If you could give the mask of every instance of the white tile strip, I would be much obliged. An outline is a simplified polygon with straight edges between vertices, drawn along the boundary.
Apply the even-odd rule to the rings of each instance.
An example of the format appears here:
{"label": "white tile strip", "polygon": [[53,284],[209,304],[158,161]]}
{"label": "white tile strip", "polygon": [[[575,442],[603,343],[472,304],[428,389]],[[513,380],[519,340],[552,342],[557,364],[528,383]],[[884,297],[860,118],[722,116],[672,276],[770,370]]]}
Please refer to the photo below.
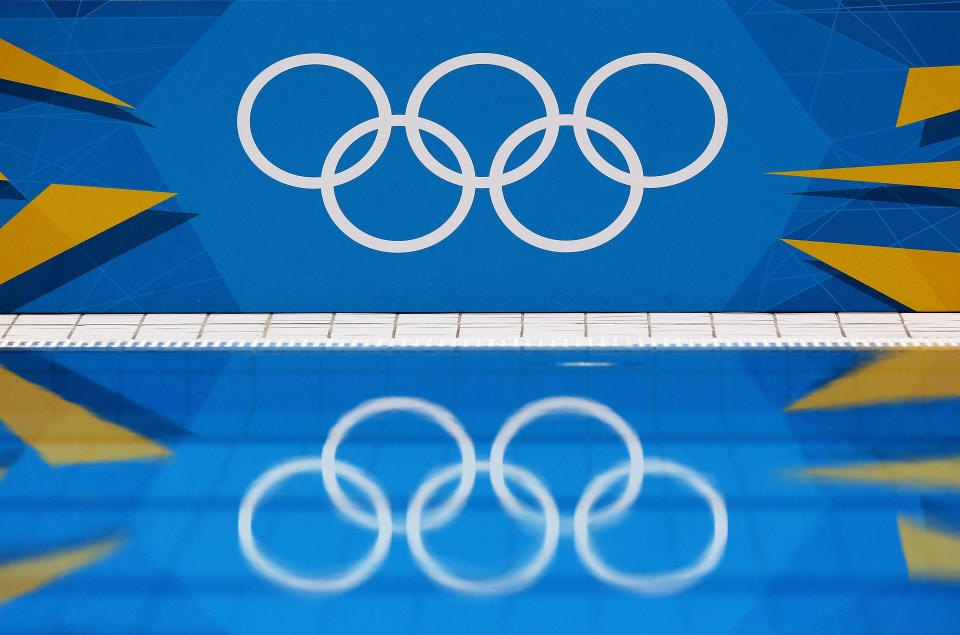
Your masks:
{"label": "white tile strip", "polygon": [[960,313],[447,313],[441,314],[383,313],[142,314],[0,314],[0,348],[305,348],[360,348],[367,347],[428,348],[438,347],[479,348],[717,348],[838,347],[873,348],[915,346],[960,347]]}

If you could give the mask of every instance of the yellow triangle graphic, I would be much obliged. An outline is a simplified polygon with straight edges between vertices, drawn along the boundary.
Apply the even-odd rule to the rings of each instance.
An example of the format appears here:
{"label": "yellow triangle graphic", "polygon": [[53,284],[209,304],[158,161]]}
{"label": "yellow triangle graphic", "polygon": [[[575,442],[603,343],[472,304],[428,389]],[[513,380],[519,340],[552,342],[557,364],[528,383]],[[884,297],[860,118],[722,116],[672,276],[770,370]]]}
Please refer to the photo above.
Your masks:
{"label": "yellow triangle graphic", "polygon": [[57,465],[163,458],[170,455],[171,451],[153,441],[114,423],[104,420],[82,407],[66,400],[47,389],[24,379],[0,366],[0,420],[25,443],[34,448],[48,464]]}
{"label": "yellow triangle graphic", "polygon": [[911,579],[960,580],[960,534],[923,527],[902,515],[898,515],[898,526],[903,553]]}
{"label": "yellow triangle graphic", "polygon": [[938,162],[884,165],[779,172],[773,172],[769,174],[814,178],[901,185],[955,189],[960,189],[960,161],[944,161]]}
{"label": "yellow triangle graphic", "polygon": [[960,253],[798,240],[782,239],[787,243],[916,311],[960,311]]}
{"label": "yellow triangle graphic", "polygon": [[89,565],[107,556],[122,543],[116,539],[96,542],[79,548],[64,549],[42,555],[0,564],[0,603],[6,602],[49,584],[81,568]]}
{"label": "yellow triangle graphic", "polygon": [[839,481],[848,481],[927,488],[960,488],[960,456],[951,458],[880,462],[867,463],[833,467],[814,467],[803,470],[801,474],[816,478]]}
{"label": "yellow triangle graphic", "polygon": [[132,108],[129,104],[120,100],[22,49],[0,38],[0,79],[117,105]]}
{"label": "yellow triangle graphic", "polygon": [[878,358],[858,367],[790,404],[785,411],[824,410],[906,402],[919,402],[960,397],[960,352],[953,350],[920,349],[895,352]]}
{"label": "yellow triangle graphic", "polygon": [[909,69],[897,122],[897,127],[955,111],[960,110],[960,66],[941,66],[939,67],[922,67]]}
{"label": "yellow triangle graphic", "polygon": [[105,231],[171,197],[173,193],[53,184],[49,186],[0,228],[0,285],[9,280]]}

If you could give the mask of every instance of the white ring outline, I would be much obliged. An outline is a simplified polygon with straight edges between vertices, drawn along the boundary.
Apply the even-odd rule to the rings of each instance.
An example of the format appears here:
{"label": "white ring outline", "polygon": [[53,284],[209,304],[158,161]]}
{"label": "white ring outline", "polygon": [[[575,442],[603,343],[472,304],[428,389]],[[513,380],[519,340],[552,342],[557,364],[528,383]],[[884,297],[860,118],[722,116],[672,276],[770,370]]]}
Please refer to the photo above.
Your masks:
{"label": "white ring outline", "polygon": [[[411,554],[424,573],[440,585],[462,592],[476,594],[501,594],[519,591],[536,581],[540,574],[551,562],[559,541],[559,514],[555,502],[546,487],[530,472],[522,468],[508,464],[502,466],[508,475],[531,493],[543,509],[542,521],[544,525],[543,540],[540,548],[531,560],[524,566],[500,576],[483,580],[471,580],[457,576],[449,572],[429,554],[423,542],[420,521],[423,506],[441,486],[455,477],[459,467],[454,465],[433,474],[420,485],[411,500],[407,510],[406,531],[408,544]],[[490,471],[490,462],[482,461],[476,465],[478,471]]]}
{"label": "white ring outline", "polygon": [[[547,251],[567,253],[583,251],[598,247],[613,239],[629,225],[640,207],[644,187],[637,181],[627,183],[630,187],[628,199],[619,215],[607,227],[592,235],[577,239],[555,239],[543,236],[529,229],[518,220],[507,204],[499,178],[511,153],[525,138],[551,124],[546,117],[527,123],[509,136],[497,151],[491,165],[489,193],[496,214],[511,233],[530,245]],[[612,142],[623,155],[627,162],[630,175],[643,175],[642,165],[636,151],[623,135],[605,123],[585,116],[569,115],[560,115],[556,118],[561,126],[573,126],[575,131],[580,127],[598,132]]]}
{"label": "white ring outline", "polygon": [[376,571],[389,552],[392,535],[391,527],[392,523],[389,503],[381,488],[360,469],[342,460],[334,466],[337,473],[353,483],[370,498],[376,513],[377,539],[368,554],[347,571],[335,577],[308,577],[294,573],[270,560],[260,549],[253,534],[252,527],[254,513],[262,499],[269,491],[288,478],[300,473],[321,471],[321,460],[315,457],[308,457],[290,460],[272,468],[256,479],[245,494],[240,505],[238,517],[238,538],[242,553],[257,572],[269,579],[288,588],[317,593],[332,593],[343,592],[358,586]]}
{"label": "white ring outline", "polygon": [[352,166],[337,174],[331,176],[335,184],[341,184],[354,179],[366,172],[381,156],[389,140],[391,128],[386,119],[392,112],[388,97],[382,86],[371,73],[355,62],[335,55],[316,53],[307,53],[284,58],[272,64],[258,74],[246,88],[241,98],[237,113],[237,126],[240,142],[249,159],[266,175],[284,184],[303,189],[318,189],[327,183],[323,176],[315,177],[294,174],[280,168],[267,159],[255,142],[251,127],[252,108],[258,95],[269,82],[280,74],[298,67],[314,65],[332,67],[346,72],[360,81],[373,97],[377,110],[377,121],[381,121],[374,141],[367,153]]}
{"label": "white ring outline", "polygon": [[[642,446],[636,433],[622,417],[606,405],[588,398],[563,396],[543,398],[528,404],[510,416],[497,433],[492,445],[489,458],[491,483],[494,491],[506,511],[515,517],[531,522],[543,522],[540,514],[516,497],[510,490],[504,478],[505,452],[511,440],[526,425],[543,416],[553,414],[577,414],[593,418],[609,426],[620,436],[627,448],[629,459],[627,465],[629,478],[622,494],[604,508],[590,515],[590,521],[602,523],[618,516],[635,502],[640,493],[646,467]],[[561,530],[568,532],[573,522],[573,516],[564,516],[562,520]]]}
{"label": "white ring outline", "polygon": [[[441,427],[455,439],[461,455],[460,472],[460,482],[455,490],[445,502],[429,512],[423,522],[424,528],[428,530],[443,525],[458,513],[472,491],[476,476],[477,464],[475,449],[472,441],[455,416],[445,408],[426,400],[410,397],[383,397],[364,402],[343,415],[329,432],[322,449],[320,461],[324,485],[333,505],[347,517],[365,528],[371,529],[379,527],[379,516],[374,517],[356,505],[343,491],[336,476],[336,466],[343,462],[336,458],[337,449],[350,430],[367,418],[380,413],[400,411],[419,414]],[[403,533],[407,524],[402,520],[391,520],[392,532]]]}
{"label": "white ring outline", "polygon": [[714,129],[706,148],[694,161],[679,170],[667,174],[648,176],[629,174],[610,164],[599,154],[593,145],[586,128],[578,122],[574,127],[575,135],[582,152],[589,162],[604,175],[623,184],[637,183],[645,187],[660,188],[675,185],[694,177],[709,165],[718,154],[725,140],[728,126],[728,114],[724,98],[718,86],[710,76],[696,65],[682,58],[668,54],[648,52],[623,56],[606,64],[596,71],[583,85],[575,101],[573,112],[575,117],[586,117],[590,101],[598,87],[612,75],[627,68],[643,65],[659,65],[675,69],[694,79],[708,95],[714,112]]}
{"label": "white ring outline", "polygon": [[[555,145],[559,132],[559,105],[552,89],[545,79],[530,66],[514,58],[505,55],[490,53],[472,53],[451,58],[434,67],[424,75],[414,88],[409,96],[405,112],[407,116],[418,118],[423,99],[435,83],[451,72],[470,66],[481,65],[500,67],[514,72],[528,81],[538,93],[544,105],[546,119],[551,124],[545,128],[544,138],[534,154],[522,164],[500,176],[498,183],[502,186],[524,178],[538,168],[546,159]],[[426,147],[418,129],[407,127],[406,134],[411,148],[418,159],[431,173],[448,182],[466,187],[471,184],[477,187],[487,187],[494,182],[493,176],[481,177],[454,172],[438,161]]]}
{"label": "white ring outline", "polygon": [[412,119],[405,115],[389,115],[384,118],[370,119],[352,128],[338,139],[325,158],[321,172],[321,192],[324,206],[331,220],[347,237],[364,246],[374,250],[391,253],[407,253],[421,250],[441,242],[456,230],[471,210],[476,188],[472,183],[463,185],[461,195],[454,212],[439,227],[424,235],[411,239],[393,240],[376,237],[361,230],[345,216],[336,198],[335,187],[336,167],[343,154],[352,143],[372,130],[380,128],[386,120],[388,127],[403,126],[409,131],[412,127],[424,129],[445,143],[452,151],[465,174],[474,174],[474,166],[466,149],[455,135],[435,122],[420,118]]}
{"label": "white ring outline", "polygon": [[647,595],[661,595],[678,592],[692,585],[717,566],[725,550],[728,531],[728,520],[725,502],[704,476],[691,468],[659,457],[647,457],[645,465],[646,474],[656,473],[676,477],[702,496],[707,501],[714,519],[714,532],[711,541],[693,564],[668,572],[653,574],[628,574],[610,567],[595,551],[589,531],[589,512],[594,503],[613,483],[629,474],[630,466],[623,463],[597,476],[587,485],[574,513],[574,544],[582,563],[598,579],[625,589]]}

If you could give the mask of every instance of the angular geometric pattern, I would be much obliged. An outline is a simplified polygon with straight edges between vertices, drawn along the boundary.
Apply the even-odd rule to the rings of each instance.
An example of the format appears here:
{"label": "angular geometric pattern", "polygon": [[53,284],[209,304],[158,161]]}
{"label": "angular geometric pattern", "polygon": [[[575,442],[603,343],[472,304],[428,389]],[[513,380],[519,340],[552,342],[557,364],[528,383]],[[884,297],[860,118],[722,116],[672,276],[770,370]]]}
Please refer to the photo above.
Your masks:
{"label": "angular geometric pattern", "polygon": [[960,534],[924,527],[901,514],[898,518],[898,528],[904,557],[908,568],[911,579],[950,580],[960,580]]}
{"label": "angular geometric pattern", "polygon": [[770,173],[777,175],[864,182],[953,189],[960,189],[960,161],[943,161],[939,162],[904,164],[882,165],[855,167],[808,170]]}
{"label": "angular geometric pattern", "polygon": [[24,379],[0,366],[0,392],[4,397],[0,402],[0,420],[25,443],[35,449],[49,465],[61,465],[163,458],[171,455],[171,451],[151,440],[114,423],[104,420],[83,407],[62,398],[54,392]]}
{"label": "angular geometric pattern", "polygon": [[859,367],[819,388],[790,404],[785,410],[789,412],[841,409],[882,404],[895,404],[907,402],[921,402],[960,397],[960,352],[950,351],[928,350],[899,351],[882,356]]}
{"label": "angular geometric pattern", "polygon": [[909,70],[896,126],[901,126],[952,112],[960,109],[960,66],[942,66],[913,68]]}
{"label": "angular geometric pattern", "polygon": [[0,285],[173,196],[173,193],[53,184],[49,186],[4,225],[0,229]]}
{"label": "angular geometric pattern", "polygon": [[803,475],[824,480],[867,482],[875,484],[895,485],[901,487],[913,487],[960,488],[960,457],[925,460],[880,462],[831,467],[818,467],[808,468],[802,471]]}
{"label": "angular geometric pattern", "polygon": [[32,54],[0,38],[0,79],[93,100],[131,108],[129,104],[64,71]]}
{"label": "angular geometric pattern", "polygon": [[800,240],[782,239],[787,243],[851,277],[917,311],[955,311],[960,305],[960,253],[925,250]]}
{"label": "angular geometric pattern", "polygon": [[122,544],[121,540],[109,539],[92,543],[79,547],[59,550],[38,556],[34,556],[0,564],[0,604],[4,603],[49,584],[79,569],[94,563],[108,556]]}

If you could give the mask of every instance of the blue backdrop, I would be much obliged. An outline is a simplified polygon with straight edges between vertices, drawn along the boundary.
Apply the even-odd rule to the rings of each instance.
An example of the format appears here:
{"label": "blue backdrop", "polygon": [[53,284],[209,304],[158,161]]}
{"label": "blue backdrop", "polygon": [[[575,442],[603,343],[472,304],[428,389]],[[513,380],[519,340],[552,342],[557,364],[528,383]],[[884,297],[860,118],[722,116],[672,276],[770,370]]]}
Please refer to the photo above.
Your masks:
{"label": "blue backdrop", "polygon": [[[958,4],[944,1],[934,13],[910,3],[688,0],[681,2],[123,2],[9,2],[0,7],[0,37],[135,106],[125,118],[0,91],[0,169],[22,196],[0,200],[0,220],[11,217],[51,182],[177,192],[161,209],[181,214],[79,247],[31,279],[0,285],[0,310],[44,311],[717,310],[863,310],[896,308],[897,304],[780,242],[784,237],[959,251],[957,204],[871,201],[792,195],[809,187],[805,180],[765,174],[772,171],[951,158],[956,139],[920,144],[921,127],[894,128],[908,67],[957,63]],[[295,54],[325,53],[353,60],[380,81],[394,114],[402,114],[412,89],[429,70],[449,58],[479,52],[510,56],[537,70],[556,96],[560,114],[570,114],[583,83],[605,64],[628,54],[652,52],[681,57],[704,71],[721,92],[730,123],[719,153],[700,173],[674,186],[645,188],[636,215],[617,236],[594,248],[567,254],[545,250],[518,239],[498,217],[482,183],[461,225],[443,241],[413,253],[388,253],[357,244],[330,219],[322,192],[281,183],[254,166],[238,138],[237,110],[247,85],[267,66]],[[670,67],[646,65],[617,72],[596,90],[587,114],[623,135],[648,176],[673,172],[691,163],[707,145],[716,119],[706,92],[690,76]],[[253,105],[251,131],[264,155],[283,170],[318,177],[329,150],[346,131],[378,114],[372,96],[357,79],[338,69],[308,65],[285,72],[266,85]],[[502,188],[517,221],[546,238],[571,239],[592,235],[613,222],[627,201],[631,188],[600,173],[583,155],[569,126],[562,126],[555,146],[537,170]],[[393,241],[421,236],[440,226],[453,211],[464,189],[431,173],[412,152],[402,127],[395,128],[381,157],[365,173],[334,188],[344,215],[363,232]],[[449,130],[465,147],[479,176],[485,176],[502,142],[523,125],[544,115],[544,106],[531,83],[506,68],[472,65],[440,78],[423,100],[421,116]],[[544,133],[536,131],[511,154],[508,170],[530,158]],[[368,133],[347,148],[339,170],[363,157],[375,136]],[[616,167],[627,167],[614,145],[595,132],[590,134],[601,155]],[[457,165],[452,153],[428,133],[427,147],[451,170]]]}

